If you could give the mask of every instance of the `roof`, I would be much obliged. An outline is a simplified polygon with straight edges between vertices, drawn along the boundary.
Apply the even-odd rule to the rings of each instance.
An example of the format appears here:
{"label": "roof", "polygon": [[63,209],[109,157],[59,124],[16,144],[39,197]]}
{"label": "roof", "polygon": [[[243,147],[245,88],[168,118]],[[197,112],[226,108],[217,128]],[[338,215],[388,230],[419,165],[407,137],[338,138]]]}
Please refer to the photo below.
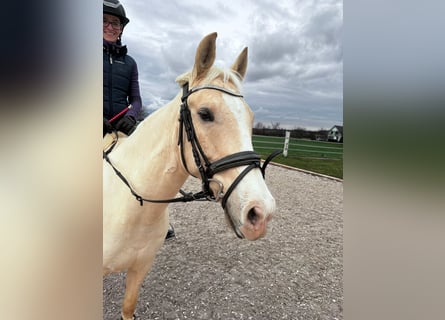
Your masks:
{"label": "roof", "polygon": [[328,131],[331,131],[335,128],[337,128],[338,131],[343,134],[343,126],[335,125]]}

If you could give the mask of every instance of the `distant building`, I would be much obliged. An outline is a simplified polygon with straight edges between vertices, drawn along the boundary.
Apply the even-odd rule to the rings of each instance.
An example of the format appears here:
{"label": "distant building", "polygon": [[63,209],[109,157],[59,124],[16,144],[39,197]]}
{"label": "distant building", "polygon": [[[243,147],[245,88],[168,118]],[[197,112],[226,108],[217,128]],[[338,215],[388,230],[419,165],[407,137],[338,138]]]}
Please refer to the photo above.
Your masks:
{"label": "distant building", "polygon": [[334,125],[329,131],[328,136],[328,141],[338,142],[342,143],[343,141],[343,126]]}

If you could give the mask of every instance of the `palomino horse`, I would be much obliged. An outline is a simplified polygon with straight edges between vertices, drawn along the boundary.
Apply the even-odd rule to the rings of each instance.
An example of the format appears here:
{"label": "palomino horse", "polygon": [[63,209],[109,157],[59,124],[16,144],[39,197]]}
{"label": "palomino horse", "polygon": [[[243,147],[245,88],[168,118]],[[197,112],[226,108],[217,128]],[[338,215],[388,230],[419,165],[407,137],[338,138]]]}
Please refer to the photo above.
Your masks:
{"label": "palomino horse", "polygon": [[[238,237],[254,240],[263,236],[266,231],[266,225],[275,209],[275,201],[264,182],[259,157],[253,150],[251,139],[253,114],[240,93],[241,82],[245,75],[247,66],[247,47],[243,50],[229,70],[223,70],[214,66],[216,33],[212,33],[203,38],[197,49],[193,70],[175,79],[183,89],[172,101],[146,118],[128,138],[121,138],[110,153],[104,153],[103,176],[103,274],[127,270],[125,295],[122,308],[122,320],[133,319],[141,284],[145,276],[151,269],[156,253],[163,244],[168,228],[168,202],[204,199],[221,202],[230,223]],[[174,198],[190,174],[202,180],[202,192],[186,195],[180,198]]]}

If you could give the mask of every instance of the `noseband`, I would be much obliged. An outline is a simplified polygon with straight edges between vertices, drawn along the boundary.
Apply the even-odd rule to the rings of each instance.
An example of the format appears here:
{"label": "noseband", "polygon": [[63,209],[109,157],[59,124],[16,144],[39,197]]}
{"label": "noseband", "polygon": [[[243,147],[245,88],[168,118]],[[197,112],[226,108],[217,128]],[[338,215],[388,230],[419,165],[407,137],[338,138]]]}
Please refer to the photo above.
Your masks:
{"label": "noseband", "polygon": [[[187,82],[183,87],[183,94],[181,98],[182,103],[180,109],[179,124],[178,145],[180,146],[181,158],[184,168],[190,175],[194,176],[189,170],[185,159],[184,148],[184,131],[191,146],[195,164],[198,169],[202,182],[202,191],[197,193],[186,193],[181,190],[180,191],[183,196],[178,198],[157,200],[153,199],[146,199],[137,194],[123,175],[114,167],[107,154],[112,150],[103,153],[103,157],[111,166],[119,177],[124,182],[141,205],[145,202],[161,203],[186,202],[198,200],[205,200],[217,202],[221,199],[221,204],[224,210],[228,199],[235,188],[240,182],[252,169],[260,168],[264,179],[266,167],[271,160],[282,152],[282,150],[277,150],[270,155],[261,166],[261,157],[253,151],[242,151],[224,157],[211,163],[205,154],[197,138],[187,100],[190,95],[198,91],[206,89],[211,90],[217,90],[235,97],[243,98],[242,95],[218,86],[209,85],[196,87],[189,90],[189,86]],[[240,166],[247,166],[238,176],[229,187],[224,193],[224,186],[220,181],[213,178],[216,173]],[[234,221],[233,217],[229,214],[230,222],[238,237],[241,237]],[[219,189],[215,194],[209,186],[212,182],[217,184]]]}

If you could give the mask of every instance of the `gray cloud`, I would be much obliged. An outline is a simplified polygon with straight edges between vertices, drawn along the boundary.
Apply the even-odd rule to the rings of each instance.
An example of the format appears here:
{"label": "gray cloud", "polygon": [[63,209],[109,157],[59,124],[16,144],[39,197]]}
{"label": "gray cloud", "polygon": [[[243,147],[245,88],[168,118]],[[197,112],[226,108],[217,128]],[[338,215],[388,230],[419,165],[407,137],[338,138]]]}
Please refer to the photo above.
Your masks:
{"label": "gray cloud", "polygon": [[336,124],[342,124],[342,78],[343,74],[342,39],[342,1],[311,1],[307,0],[273,1],[266,0],[254,1],[216,1],[206,2],[191,0],[169,1],[122,0],[131,21],[124,33],[124,42],[128,45],[129,51],[138,63],[144,105],[158,108],[178,93],[179,89],[174,81],[177,76],[192,67],[196,48],[203,36],[214,31],[218,31],[216,64],[229,67],[244,46],[249,46],[249,65],[244,87],[244,95],[254,111],[256,119],[264,123],[279,122],[288,127],[329,128]]}

